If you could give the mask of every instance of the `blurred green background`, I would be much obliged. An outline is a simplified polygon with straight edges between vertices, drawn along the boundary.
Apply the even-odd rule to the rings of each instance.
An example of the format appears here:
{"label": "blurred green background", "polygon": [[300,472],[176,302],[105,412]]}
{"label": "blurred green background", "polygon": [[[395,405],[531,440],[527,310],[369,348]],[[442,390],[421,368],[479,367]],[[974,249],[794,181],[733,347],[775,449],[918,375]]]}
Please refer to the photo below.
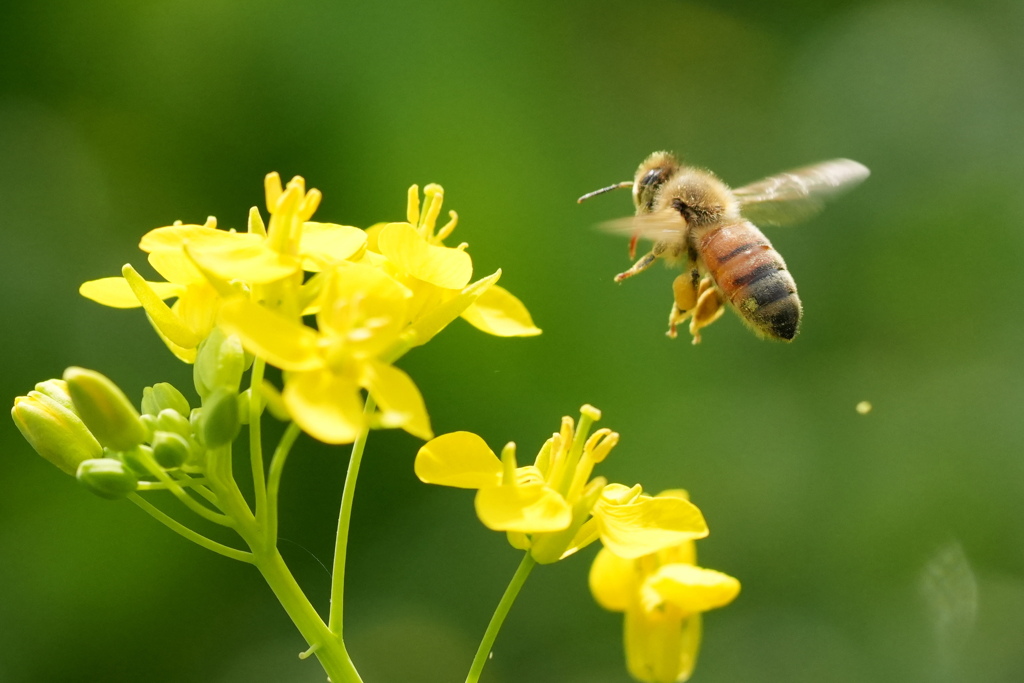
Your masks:
{"label": "blurred green background", "polygon": [[[359,225],[402,218],[409,184],[442,182],[480,275],[504,268],[502,283],[524,301],[545,333],[534,339],[496,339],[460,322],[401,362],[422,388],[437,432],[472,429],[496,448],[515,439],[525,457],[584,402],[598,406],[623,441],[599,473],[650,490],[685,486],[708,517],[713,534],[699,545],[702,564],[740,577],[744,591],[732,606],[708,616],[695,682],[1024,681],[1024,320],[1024,139],[1022,135],[1024,6],[1019,2],[517,2],[121,2],[11,3],[0,23],[0,225],[4,371],[0,385],[8,400],[73,364],[102,370],[135,396],[157,380],[189,386],[190,372],[168,354],[139,313],[102,308],[77,296],[78,283],[145,263],[136,241],[149,228],[216,215],[223,227],[243,227],[248,206],[261,203],[264,173],[300,174],[326,195],[317,219]],[[305,646],[255,571],[186,543],[131,505],[94,498],[33,453],[9,422],[0,429],[5,455],[0,508],[0,682],[322,681],[319,665],[295,657]],[[871,179],[806,225],[767,232],[795,275],[806,309],[802,333],[792,346],[759,341],[731,314],[705,332],[701,347],[663,336],[673,274],[660,267],[619,287],[610,278],[628,265],[624,240],[593,231],[594,223],[632,213],[626,191],[576,206],[577,195],[630,176],[644,155],[667,147],[736,185],[815,160],[846,156],[870,166]],[[471,493],[424,486],[411,474],[417,440],[398,432],[372,435],[355,506],[347,634],[366,682],[463,680],[477,640],[519,558],[501,535],[486,531],[473,516]],[[592,550],[534,573],[501,634],[483,679],[490,683],[610,683],[627,681],[620,648],[621,617],[598,609],[585,586]],[[326,609],[329,557],[347,452],[302,440],[285,476],[281,550],[317,604]],[[853,410],[864,399],[875,407],[867,416]]]}

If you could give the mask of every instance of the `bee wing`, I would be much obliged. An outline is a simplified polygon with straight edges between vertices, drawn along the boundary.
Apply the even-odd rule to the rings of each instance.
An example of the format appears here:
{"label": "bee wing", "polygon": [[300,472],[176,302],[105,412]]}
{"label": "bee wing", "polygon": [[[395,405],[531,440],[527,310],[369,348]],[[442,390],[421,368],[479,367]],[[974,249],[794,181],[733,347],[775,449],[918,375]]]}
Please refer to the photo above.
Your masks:
{"label": "bee wing", "polygon": [[740,203],[742,215],[755,223],[765,225],[782,225],[795,223],[811,217],[821,210],[825,201],[850,189],[866,179],[870,173],[869,169],[860,163],[847,159],[835,159],[775,175],[732,191]]}
{"label": "bee wing", "polygon": [[610,233],[640,237],[654,241],[669,240],[675,240],[686,231],[686,225],[677,211],[669,209],[655,213],[649,213],[602,222],[597,226],[602,230]]}

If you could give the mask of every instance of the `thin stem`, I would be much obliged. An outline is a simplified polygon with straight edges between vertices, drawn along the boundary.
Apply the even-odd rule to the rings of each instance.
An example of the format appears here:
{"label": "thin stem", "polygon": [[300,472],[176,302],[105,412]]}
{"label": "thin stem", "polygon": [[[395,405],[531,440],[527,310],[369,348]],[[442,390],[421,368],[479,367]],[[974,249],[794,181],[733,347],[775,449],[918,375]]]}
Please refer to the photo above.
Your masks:
{"label": "thin stem", "polygon": [[142,457],[142,463],[150,473],[157,477],[175,497],[191,510],[205,519],[220,525],[230,527],[234,527],[234,520],[219,512],[214,511],[197,501],[184,490],[178,482],[173,479],[153,460],[151,456]]}
{"label": "thin stem", "polygon": [[266,512],[263,522],[265,544],[268,548],[276,545],[278,526],[278,501],[281,478],[286,460],[295,441],[301,432],[301,428],[293,421],[288,426],[277,447],[271,461],[266,489],[267,493],[265,500]]}
{"label": "thin stem", "polygon": [[215,494],[206,487],[207,481],[205,477],[193,477],[182,471],[179,470],[171,473],[182,485],[191,489],[212,504],[218,506],[218,500]]}
{"label": "thin stem", "polygon": [[250,457],[255,495],[255,509],[257,522],[261,524],[266,513],[267,500],[266,481],[265,483],[261,433],[262,397],[261,392],[265,367],[265,360],[257,357],[254,362],[251,373],[249,413],[249,437]]}
{"label": "thin stem", "polygon": [[251,553],[232,548],[214,541],[196,532],[177,521],[145,500],[135,492],[127,496],[133,502],[153,517],[180,535],[211,551],[232,559],[248,563],[253,563],[254,559]]}
{"label": "thin stem", "polygon": [[329,623],[329,629],[341,638],[343,630],[343,615],[345,575],[348,541],[353,503],[359,470],[369,431],[369,425],[376,406],[373,397],[368,394],[364,406],[364,425],[353,445],[344,486],[339,517],[333,565]]}
{"label": "thin stem", "polygon": [[500,629],[523,585],[536,563],[531,554],[527,552],[512,578],[491,618],[477,651],[466,679],[466,683],[477,683]]}

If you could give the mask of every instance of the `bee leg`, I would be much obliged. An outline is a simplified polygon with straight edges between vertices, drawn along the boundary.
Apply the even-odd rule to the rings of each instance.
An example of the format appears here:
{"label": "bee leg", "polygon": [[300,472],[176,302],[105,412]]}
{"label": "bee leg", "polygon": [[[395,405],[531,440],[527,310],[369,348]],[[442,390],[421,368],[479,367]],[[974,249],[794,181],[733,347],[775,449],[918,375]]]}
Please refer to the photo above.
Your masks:
{"label": "bee leg", "polygon": [[631,238],[629,244],[629,258],[632,262],[636,257],[636,249],[638,242],[639,238],[639,234],[635,233]]}
{"label": "bee leg", "polygon": [[699,344],[701,340],[700,329],[708,326],[717,320],[724,312],[724,303],[720,293],[710,278],[706,277],[700,282],[697,292],[697,300],[690,323],[689,330],[693,338],[692,344]]}
{"label": "bee leg", "polygon": [[643,271],[650,267],[665,251],[668,245],[660,242],[655,244],[651,251],[646,254],[636,261],[633,266],[626,271],[615,276],[614,281],[618,283]]}
{"label": "bee leg", "polygon": [[671,338],[676,338],[677,334],[676,327],[692,315],[698,300],[698,293],[695,284],[696,280],[691,273],[685,273],[678,276],[673,283],[673,291],[674,299],[669,318],[669,329],[666,334]]}

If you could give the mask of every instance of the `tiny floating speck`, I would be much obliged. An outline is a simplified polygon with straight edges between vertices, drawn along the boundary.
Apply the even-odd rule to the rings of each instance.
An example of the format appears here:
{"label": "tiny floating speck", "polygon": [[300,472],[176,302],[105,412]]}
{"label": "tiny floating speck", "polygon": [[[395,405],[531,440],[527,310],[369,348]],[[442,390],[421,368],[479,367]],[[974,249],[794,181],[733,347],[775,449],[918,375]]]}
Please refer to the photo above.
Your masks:
{"label": "tiny floating speck", "polygon": [[856,405],[855,409],[858,414],[865,415],[872,411],[872,404],[868,401],[861,401]]}

